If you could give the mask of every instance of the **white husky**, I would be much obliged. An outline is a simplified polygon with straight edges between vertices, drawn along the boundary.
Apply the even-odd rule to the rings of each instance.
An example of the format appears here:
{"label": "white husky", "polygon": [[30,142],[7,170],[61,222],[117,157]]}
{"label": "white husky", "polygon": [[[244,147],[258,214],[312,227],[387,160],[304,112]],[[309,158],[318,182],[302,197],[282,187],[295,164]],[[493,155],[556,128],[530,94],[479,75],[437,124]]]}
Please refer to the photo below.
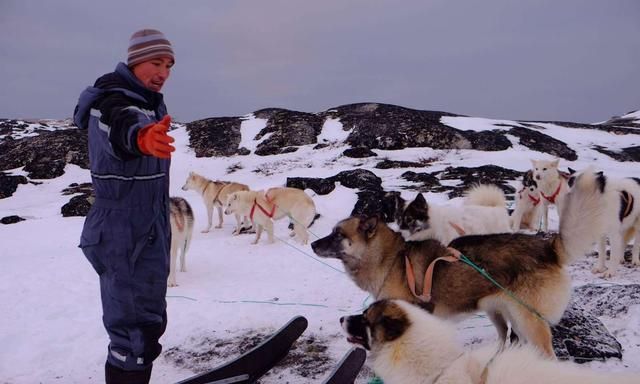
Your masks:
{"label": "white husky", "polygon": [[267,230],[270,244],[274,242],[273,221],[288,216],[293,224],[293,234],[304,244],[308,243],[308,234],[307,229],[314,220],[316,213],[315,205],[311,197],[302,190],[294,188],[276,187],[263,191],[238,191],[228,195],[225,206],[225,214],[235,214],[249,217],[256,228],[256,237],[253,244],[257,244],[260,239],[263,229]]}
{"label": "white husky", "polygon": [[400,218],[399,229],[410,232],[406,239],[414,241],[429,239],[435,239],[447,245],[453,239],[463,235],[499,233],[512,232],[504,194],[501,189],[493,185],[476,185],[465,193],[464,205],[458,206],[452,204],[442,205],[428,204],[422,194],[418,194],[414,200],[406,206]]}
{"label": "white husky", "polygon": [[178,253],[180,253],[181,272],[186,272],[186,254],[189,248],[193,231],[194,217],[192,209],[188,202],[184,199],[179,197],[170,197],[170,221],[171,229],[170,272],[168,280],[168,286],[173,287],[177,286],[176,279],[176,272]]}
{"label": "white husky", "polygon": [[513,231],[517,231],[522,229],[537,230],[539,225],[542,209],[541,198],[537,183],[533,177],[533,171],[528,170],[523,177],[521,189],[516,192],[515,199],[515,207],[511,217]]}
{"label": "white husky", "polygon": [[498,352],[499,345],[491,345],[470,351],[463,348],[456,339],[454,326],[445,320],[436,317],[417,306],[401,300],[382,300],[374,303],[361,315],[344,317],[340,319],[350,341],[362,345],[371,352],[369,357],[374,371],[387,384],[473,384],[477,383],[492,384],[528,384],[551,383],[574,384],[640,384],[640,372],[630,373],[597,372],[574,363],[551,360],[545,357],[530,343],[507,347]]}
{"label": "white husky", "polygon": [[567,178],[558,169],[559,159],[551,160],[531,160],[534,180],[538,183],[538,187],[542,200],[542,231],[548,231],[548,209],[549,205],[555,204],[559,216],[565,199],[570,187],[567,182]]}
{"label": "white husky", "polygon": [[[640,266],[640,179],[634,178],[610,178],[598,173],[603,202],[606,207],[603,235],[599,242],[598,250],[599,255],[598,260],[591,272],[596,273],[602,273],[605,278],[614,276],[619,265],[623,260],[624,251],[627,243],[633,238],[635,238],[632,250],[632,265]],[[610,245],[610,257],[608,265],[606,265],[606,241],[608,237]]]}

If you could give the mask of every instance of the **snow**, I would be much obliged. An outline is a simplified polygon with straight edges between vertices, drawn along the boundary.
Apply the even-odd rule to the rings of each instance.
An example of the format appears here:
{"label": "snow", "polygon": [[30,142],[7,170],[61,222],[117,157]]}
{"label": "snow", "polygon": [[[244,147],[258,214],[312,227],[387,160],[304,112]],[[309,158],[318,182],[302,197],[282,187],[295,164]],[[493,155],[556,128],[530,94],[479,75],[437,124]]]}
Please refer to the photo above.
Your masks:
{"label": "snow", "polygon": [[[356,287],[344,273],[340,261],[316,258],[310,247],[295,242],[288,237],[287,220],[275,222],[276,243],[268,244],[264,235],[259,245],[251,245],[254,234],[231,236],[234,219],[225,216],[224,228],[201,234],[207,220],[203,202],[197,192],[180,190],[188,173],[194,171],[212,179],[224,179],[247,183],[253,190],[285,185],[287,177],[329,177],[341,171],[358,167],[371,170],[382,178],[385,190],[397,190],[411,184],[398,176],[406,170],[381,170],[372,168],[381,158],[412,161],[428,158],[436,158],[432,166],[414,171],[430,172],[450,166],[474,166],[493,164],[522,171],[530,167],[529,159],[549,157],[517,145],[511,150],[492,153],[469,150],[437,151],[427,148],[413,148],[400,151],[378,151],[379,158],[355,159],[340,156],[346,147],[340,144],[347,134],[338,120],[328,119],[323,127],[321,138],[333,144],[314,151],[311,144],[289,154],[264,157],[253,155],[224,158],[196,158],[188,143],[185,127],[179,124],[171,133],[176,139],[171,171],[171,194],[188,200],[195,211],[196,223],[191,248],[187,256],[187,272],[177,274],[178,287],[167,289],[169,326],[161,340],[165,350],[186,345],[208,337],[231,339],[254,329],[270,333],[298,314],[310,320],[306,333],[326,342],[334,365],[350,347],[342,335],[338,320],[341,316],[362,311],[370,296]],[[70,184],[90,181],[89,171],[68,164],[62,177],[19,186],[13,197],[0,200],[0,216],[19,215],[28,220],[0,227],[0,253],[4,256],[0,284],[0,346],[0,382],[7,383],[103,383],[103,370],[108,340],[101,321],[101,308],[97,276],[77,247],[84,218],[62,218],[59,208],[71,198],[59,192]],[[589,148],[594,143],[620,148],[640,142],[640,135],[622,136],[591,130],[566,128],[544,123],[545,133],[564,141],[578,152],[579,160],[572,162],[561,160],[561,168],[582,169],[594,163],[597,168],[615,176],[637,176],[640,172],[640,163],[619,163]],[[624,346],[624,360],[588,363],[596,370],[638,370],[640,366],[640,307],[634,306],[624,316],[600,318]],[[309,191],[322,215],[311,229],[311,240],[327,235],[334,224],[350,213],[357,198],[354,190],[339,185],[330,195],[320,196]],[[615,279],[604,280],[588,272],[595,258],[584,258],[571,267],[575,284],[640,283],[640,270],[626,265]],[[461,340],[468,344],[483,344],[495,341],[495,331],[483,313],[458,324]],[[163,355],[154,364],[152,383],[171,383],[192,375],[193,371],[177,366]],[[498,123],[519,123],[475,118],[445,117],[446,123],[461,129],[484,130]],[[241,145],[253,151],[258,144],[253,138],[266,121],[248,115],[241,127],[243,137]],[[262,382],[310,382],[285,369],[276,377],[265,377]],[[426,198],[436,203],[447,201],[445,195],[429,193]],[[557,214],[551,210],[551,228],[557,228]],[[402,190],[403,198],[413,198],[414,192]],[[20,168],[12,174],[24,174]],[[216,359],[211,366],[224,362]]]}

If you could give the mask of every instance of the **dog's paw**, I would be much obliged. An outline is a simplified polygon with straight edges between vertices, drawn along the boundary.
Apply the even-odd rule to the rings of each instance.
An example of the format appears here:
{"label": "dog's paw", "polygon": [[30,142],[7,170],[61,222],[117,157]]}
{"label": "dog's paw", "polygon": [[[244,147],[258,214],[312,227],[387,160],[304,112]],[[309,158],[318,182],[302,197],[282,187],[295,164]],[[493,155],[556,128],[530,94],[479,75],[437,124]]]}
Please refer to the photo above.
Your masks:
{"label": "dog's paw", "polygon": [[218,224],[220,225],[216,225],[215,228],[218,229],[222,228],[222,224]]}
{"label": "dog's paw", "polygon": [[209,231],[209,229],[205,229],[200,232],[202,233],[208,233]]}
{"label": "dog's paw", "polygon": [[168,287],[177,287],[178,285],[175,281],[171,282],[172,281],[168,282]]}
{"label": "dog's paw", "polygon": [[604,266],[594,266],[591,271],[594,274],[598,274],[606,271],[607,268]]}
{"label": "dog's paw", "polygon": [[616,272],[615,269],[607,269],[602,275],[601,277],[605,279],[611,278],[615,276]]}

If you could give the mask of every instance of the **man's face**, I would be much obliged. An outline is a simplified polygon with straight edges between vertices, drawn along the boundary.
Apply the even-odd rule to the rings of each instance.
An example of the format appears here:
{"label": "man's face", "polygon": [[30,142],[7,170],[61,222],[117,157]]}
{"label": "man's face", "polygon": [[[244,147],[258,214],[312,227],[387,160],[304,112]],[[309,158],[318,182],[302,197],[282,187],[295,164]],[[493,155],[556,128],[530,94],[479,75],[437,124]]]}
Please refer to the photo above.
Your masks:
{"label": "man's face", "polygon": [[147,88],[155,92],[159,92],[170,75],[170,70],[174,63],[172,59],[168,57],[162,57],[160,58],[155,58],[141,63],[134,66],[132,70],[134,74],[143,84]]}

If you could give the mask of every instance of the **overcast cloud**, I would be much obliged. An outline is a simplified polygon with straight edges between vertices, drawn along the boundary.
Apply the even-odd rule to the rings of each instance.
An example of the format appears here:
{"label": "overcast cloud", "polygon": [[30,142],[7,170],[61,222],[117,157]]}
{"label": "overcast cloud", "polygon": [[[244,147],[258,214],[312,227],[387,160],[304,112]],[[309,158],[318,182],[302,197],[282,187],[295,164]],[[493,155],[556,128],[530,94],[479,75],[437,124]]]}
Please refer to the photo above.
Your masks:
{"label": "overcast cloud", "polygon": [[172,1],[0,0],[0,118],[70,118],[79,93],[99,76],[114,69],[117,62],[125,60],[128,40],[133,31],[146,27],[161,29],[173,44],[177,63],[163,91],[170,112],[176,120],[185,122],[208,117],[241,115],[270,106],[317,113],[338,105],[361,102],[383,102],[412,108],[494,118],[596,122],[640,108],[640,0],[463,0],[321,0],[246,0]]}

